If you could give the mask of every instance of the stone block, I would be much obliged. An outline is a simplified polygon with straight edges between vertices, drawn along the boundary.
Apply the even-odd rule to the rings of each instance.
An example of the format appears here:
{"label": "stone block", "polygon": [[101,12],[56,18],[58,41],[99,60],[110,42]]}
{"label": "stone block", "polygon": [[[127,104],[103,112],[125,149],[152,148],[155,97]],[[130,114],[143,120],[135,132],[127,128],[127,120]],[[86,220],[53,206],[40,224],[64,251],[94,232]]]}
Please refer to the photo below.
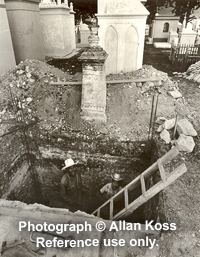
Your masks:
{"label": "stone block", "polygon": [[176,98],[181,98],[182,96],[182,94],[177,90],[173,90],[175,91],[170,91],[167,93],[173,97],[173,98],[178,99]]}
{"label": "stone block", "polygon": [[182,119],[178,121],[177,126],[177,130],[180,136],[181,133],[182,134],[189,136],[197,136],[197,133],[192,124],[186,119]]}
{"label": "stone block", "polygon": [[195,144],[193,138],[194,137],[188,136],[183,135],[185,134],[181,134],[176,142],[177,144],[177,148],[178,146],[179,151],[192,152],[195,146]]}
{"label": "stone block", "polygon": [[171,140],[169,132],[165,129],[164,128],[160,134],[160,138],[166,142],[166,144],[168,144],[172,141]]}
{"label": "stone block", "polygon": [[172,129],[175,125],[175,118],[172,119],[168,120],[167,119],[164,123],[164,127],[167,131],[168,130]]}

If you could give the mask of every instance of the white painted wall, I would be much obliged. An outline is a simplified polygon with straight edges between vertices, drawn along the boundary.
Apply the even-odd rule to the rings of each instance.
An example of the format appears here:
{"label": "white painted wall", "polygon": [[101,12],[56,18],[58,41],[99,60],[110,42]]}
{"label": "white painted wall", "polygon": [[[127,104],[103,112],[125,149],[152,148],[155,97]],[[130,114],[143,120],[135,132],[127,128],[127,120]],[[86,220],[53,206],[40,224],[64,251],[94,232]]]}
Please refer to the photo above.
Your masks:
{"label": "white painted wall", "polygon": [[[155,21],[153,38],[166,39],[168,39],[169,35],[169,33],[171,30],[172,29],[173,31],[177,31],[178,24],[179,18],[169,17],[164,18],[163,16],[162,20],[160,17],[158,20],[158,17]],[[167,32],[163,32],[163,29],[164,25],[167,21],[169,24],[169,31]]]}
{"label": "white painted wall", "polygon": [[[106,61],[106,74],[114,73],[125,72],[136,70],[142,67],[144,46],[146,19],[145,17],[131,15],[124,17],[124,15],[118,15],[115,19],[111,16],[107,15],[97,15],[100,27],[99,31],[100,43],[99,43],[109,55]],[[131,45],[131,42],[134,42],[136,48],[128,49],[127,47]],[[124,59],[129,57],[127,56],[131,57],[129,61]],[[112,27],[112,32],[109,36],[109,30],[110,32]],[[134,49],[137,48],[137,54]]]}
{"label": "white painted wall", "polygon": [[142,67],[145,35],[146,19],[149,13],[147,10],[139,0],[98,0],[98,14],[96,15],[98,19],[98,24],[100,25],[99,32],[100,41],[99,45],[109,54],[105,64],[106,70],[106,74],[124,72],[128,72],[136,70]]}

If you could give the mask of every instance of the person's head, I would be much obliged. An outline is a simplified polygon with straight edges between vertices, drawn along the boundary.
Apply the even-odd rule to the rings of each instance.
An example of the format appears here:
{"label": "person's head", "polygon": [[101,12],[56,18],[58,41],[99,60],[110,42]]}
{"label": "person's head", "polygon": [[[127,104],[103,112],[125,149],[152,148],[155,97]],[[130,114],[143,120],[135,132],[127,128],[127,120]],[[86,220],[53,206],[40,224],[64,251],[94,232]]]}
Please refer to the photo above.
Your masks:
{"label": "person's head", "polygon": [[75,163],[70,157],[69,159],[65,160],[65,165],[62,169],[64,172],[65,173],[67,172],[70,176],[74,176],[75,174],[74,164],[75,166],[78,162]]}
{"label": "person's head", "polygon": [[120,175],[121,174],[115,173],[111,176],[112,178],[112,187],[114,190],[119,188],[119,187],[121,183],[122,179]]}
{"label": "person's head", "polygon": [[70,166],[72,167],[68,167],[66,170],[67,173],[68,171],[69,176],[73,177],[74,175],[75,177],[75,172],[76,174],[74,167],[75,166]]}

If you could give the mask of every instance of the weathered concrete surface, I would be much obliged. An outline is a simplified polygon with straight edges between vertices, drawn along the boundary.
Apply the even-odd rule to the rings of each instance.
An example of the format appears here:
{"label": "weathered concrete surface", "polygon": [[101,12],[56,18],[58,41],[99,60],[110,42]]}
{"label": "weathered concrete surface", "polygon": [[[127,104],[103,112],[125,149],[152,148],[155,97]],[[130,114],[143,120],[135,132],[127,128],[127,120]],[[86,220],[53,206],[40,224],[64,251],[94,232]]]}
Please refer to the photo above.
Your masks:
{"label": "weathered concrete surface", "polygon": [[65,4],[58,5],[52,4],[47,5],[41,3],[40,6],[41,25],[42,29],[42,35],[44,46],[45,52],[45,56],[58,57],[63,57],[72,52],[75,48],[75,29],[74,12],[70,10],[70,8]]}
{"label": "weathered concrete surface", "polygon": [[[81,113],[82,118],[89,121],[100,122],[105,123],[107,119],[106,118],[106,81],[105,68],[104,64],[107,57],[107,53],[100,47],[91,47],[81,55],[79,59],[82,63],[82,70],[83,74],[82,81],[82,89],[81,108],[82,112]],[[90,44],[98,44],[98,36],[89,36]]]}
{"label": "weathered concrete surface", "polygon": [[[20,240],[26,240],[21,246],[24,246],[29,249],[28,254],[32,251],[38,251],[36,244],[30,241],[31,229],[28,231],[27,227],[19,231],[19,221],[29,222],[34,225],[47,223],[55,225],[60,224],[89,224],[92,230],[84,229],[88,231],[80,231],[79,234],[75,231],[66,230],[62,233],[57,234],[55,230],[50,232],[51,234],[37,232],[32,234],[32,239],[38,237],[42,237],[46,240],[52,240],[56,237],[61,240],[60,236],[70,240],[76,240],[96,239],[99,241],[99,245],[94,247],[74,247],[66,249],[64,248],[49,247],[43,248],[44,252],[44,257],[48,257],[57,256],[62,257],[67,256],[71,257],[78,256],[82,257],[117,256],[122,257],[138,253],[141,256],[152,256],[152,253],[156,254],[159,248],[157,245],[154,249],[149,249],[149,247],[133,247],[129,245],[130,239],[142,239],[147,236],[157,239],[159,235],[155,235],[153,231],[146,231],[145,227],[141,224],[141,230],[135,229],[131,231],[109,231],[111,225],[111,221],[105,221],[106,228],[103,233],[96,230],[96,223],[101,220],[92,216],[79,211],[74,214],[65,209],[51,209],[51,208],[36,204],[32,205],[27,205],[20,202],[13,202],[4,200],[0,200],[0,246],[5,240],[9,246],[9,243]],[[105,247],[103,240],[106,239],[113,239],[113,238],[118,240],[123,239],[125,240],[125,245],[116,247],[111,246]],[[19,250],[18,246],[12,250],[14,254],[16,257]],[[120,224],[116,221],[117,226]],[[30,255],[22,255],[26,257]]]}
{"label": "weathered concrete surface", "polygon": [[16,65],[14,53],[13,48],[8,21],[6,10],[6,8],[4,0],[0,0],[0,50],[1,48],[0,55],[0,75],[5,72],[9,70],[11,68]]}
{"label": "weathered concrete surface", "polygon": [[23,61],[27,59],[31,59],[44,60],[44,52],[41,34],[40,14],[39,11],[39,0],[22,1],[18,0],[6,0],[5,2],[11,34],[14,50],[17,65],[21,61]]}
{"label": "weathered concrete surface", "polygon": [[106,74],[124,72],[128,72],[136,70],[142,67],[144,43],[145,31],[146,19],[148,12],[141,2],[137,0],[110,0],[108,1],[98,1],[98,12],[97,16],[100,27],[99,32],[100,42],[100,46],[102,46],[109,55],[108,59],[106,61]]}

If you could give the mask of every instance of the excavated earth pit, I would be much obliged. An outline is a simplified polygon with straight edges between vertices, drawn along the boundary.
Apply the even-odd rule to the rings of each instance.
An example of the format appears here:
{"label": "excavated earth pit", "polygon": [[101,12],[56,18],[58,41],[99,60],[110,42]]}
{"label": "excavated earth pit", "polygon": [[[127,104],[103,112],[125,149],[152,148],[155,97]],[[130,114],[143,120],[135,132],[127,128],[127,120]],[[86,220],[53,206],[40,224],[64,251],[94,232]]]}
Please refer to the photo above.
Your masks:
{"label": "excavated earth pit", "polygon": [[[60,183],[63,173],[61,169],[65,159],[70,157],[79,162],[75,167],[76,171],[80,173],[82,179],[83,189],[83,200],[80,210],[91,213],[103,203],[100,193],[100,188],[111,181],[111,174],[118,172],[123,177],[122,186],[127,184],[140,174],[155,161],[158,155],[157,150],[155,145],[149,141],[127,142],[119,142],[116,140],[107,140],[103,139],[95,140],[73,139],[66,136],[62,137],[63,142],[55,145],[44,145],[37,148],[36,141],[27,136],[30,132],[28,130],[26,137],[26,145],[24,145],[24,135],[19,136],[21,132],[17,132],[4,136],[1,142],[6,144],[7,143],[9,154],[4,151],[5,156],[4,161],[10,159],[10,168],[5,162],[5,169],[1,177],[1,198],[9,200],[17,200],[28,204],[37,203],[46,205],[52,207],[63,207],[58,204],[60,197]],[[151,216],[155,214],[156,205],[150,206],[148,203],[137,210],[130,219],[134,222],[139,222],[143,223],[147,218],[153,219],[157,218]],[[140,186],[134,193],[134,199],[141,194]],[[10,145],[16,146],[12,149],[15,157],[14,161],[11,155],[11,151]],[[31,147],[32,151],[27,152],[24,147]],[[104,219],[110,219],[106,215]],[[149,213],[148,218],[145,213]]]}
{"label": "excavated earth pit", "polygon": [[[80,80],[80,74],[70,75],[39,61],[32,60],[23,62],[1,78],[1,92],[0,96],[1,106],[0,128],[1,152],[0,165],[1,169],[0,176],[0,194],[2,199],[17,200],[29,204],[37,203],[52,207],[54,213],[54,204],[59,198],[59,191],[60,181],[63,174],[61,169],[65,159],[70,157],[79,162],[76,168],[80,173],[82,178],[84,199],[82,210],[90,214],[101,204],[98,194],[101,187],[111,180],[111,173],[118,172],[122,175],[125,185],[141,173],[169,149],[168,145],[164,151],[151,142],[147,140],[154,85],[153,83],[123,83],[107,86],[107,124],[103,125],[88,124],[80,119],[80,109],[81,87],[65,85],[53,86],[50,82],[57,81],[58,77],[64,81],[75,81]],[[176,101],[166,92],[178,87],[168,79],[166,74],[158,71],[151,67],[146,66],[135,73],[110,75],[107,80],[133,79],[155,77],[161,78],[162,84],[160,88],[160,92],[157,116],[171,118],[175,116],[174,106],[182,107],[186,102]],[[129,219],[133,222],[144,223],[144,220],[157,220],[158,198],[154,198],[143,206]],[[134,192],[135,197],[141,193],[140,188]],[[148,253],[140,256],[152,256]],[[14,202],[11,207],[16,207]]]}

